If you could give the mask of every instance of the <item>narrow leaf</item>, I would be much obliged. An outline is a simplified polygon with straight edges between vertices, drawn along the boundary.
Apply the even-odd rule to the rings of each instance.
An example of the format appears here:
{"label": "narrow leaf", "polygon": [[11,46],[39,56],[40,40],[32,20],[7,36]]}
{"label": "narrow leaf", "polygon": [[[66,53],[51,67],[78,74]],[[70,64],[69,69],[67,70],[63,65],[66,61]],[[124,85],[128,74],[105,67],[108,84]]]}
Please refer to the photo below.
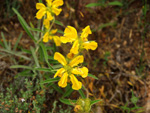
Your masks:
{"label": "narrow leaf", "polygon": [[9,67],[12,68],[22,68],[26,69],[33,70],[33,68],[28,66],[20,65],[13,65]]}
{"label": "narrow leaf", "polygon": [[52,87],[58,92],[62,94],[64,93],[61,88],[57,86],[54,84],[52,84]]}
{"label": "narrow leaf", "polygon": [[22,26],[26,32],[30,37],[30,38],[36,42],[36,41],[33,36],[29,29],[29,27],[25,20],[23,18],[18,11],[14,8],[11,9],[17,14],[18,19],[20,22]]}
{"label": "narrow leaf", "polygon": [[35,63],[37,67],[40,67],[37,56],[36,55],[34,48],[31,46],[30,49],[32,53],[32,55],[34,59]]}
{"label": "narrow leaf", "polygon": [[117,24],[115,22],[113,23],[107,23],[103,24],[98,27],[98,30],[109,26],[113,26]]}
{"label": "narrow leaf", "polygon": [[90,104],[92,105],[97,103],[101,101],[103,101],[99,99],[97,100],[90,101],[92,102]]}
{"label": "narrow leaf", "polygon": [[74,91],[70,86],[69,90],[68,90],[64,93],[62,97],[64,98],[65,97],[70,96],[70,94]]}
{"label": "narrow leaf", "polygon": [[79,93],[84,100],[86,97],[81,88],[80,90],[78,90]]}
{"label": "narrow leaf", "polygon": [[54,74],[55,70],[52,70],[48,68],[36,68],[38,67],[34,68],[35,70],[47,72],[53,72]]}
{"label": "narrow leaf", "polygon": [[76,102],[76,100],[73,100],[60,98],[59,100],[63,103],[65,104],[74,106]]}
{"label": "narrow leaf", "polygon": [[14,55],[25,59],[26,60],[31,60],[31,59],[21,54],[25,54],[22,52],[17,52],[5,49],[0,49],[0,51],[6,52],[6,53]]}
{"label": "narrow leaf", "polygon": [[16,49],[21,38],[23,34],[22,32],[21,32],[14,46],[13,50],[15,51],[15,49]]}
{"label": "narrow leaf", "polygon": [[103,4],[99,3],[89,3],[91,4],[87,4],[86,7],[92,7],[99,6],[103,6]]}
{"label": "narrow leaf", "polygon": [[4,44],[4,45],[6,49],[10,48],[8,47],[6,39],[2,31],[1,34]]}
{"label": "narrow leaf", "polygon": [[109,2],[108,5],[120,6],[124,6],[123,5],[121,2],[117,1],[112,1],[114,2]]}
{"label": "narrow leaf", "polygon": [[89,73],[88,72],[88,76],[98,80],[99,79],[95,76]]}
{"label": "narrow leaf", "polygon": [[60,21],[56,20],[55,19],[55,23],[61,26],[64,26]]}
{"label": "narrow leaf", "polygon": [[60,81],[58,80],[61,78],[58,77],[56,78],[52,78],[42,81],[41,84],[49,83],[54,82]]}

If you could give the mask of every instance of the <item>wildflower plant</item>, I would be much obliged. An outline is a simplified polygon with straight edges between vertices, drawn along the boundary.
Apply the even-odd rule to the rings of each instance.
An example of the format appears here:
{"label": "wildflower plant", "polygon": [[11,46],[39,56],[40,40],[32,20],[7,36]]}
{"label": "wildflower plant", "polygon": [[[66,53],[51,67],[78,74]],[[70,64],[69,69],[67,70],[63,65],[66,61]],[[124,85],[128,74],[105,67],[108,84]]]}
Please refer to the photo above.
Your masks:
{"label": "wildflower plant", "polygon": [[[56,22],[55,16],[58,16],[62,11],[61,7],[64,3],[63,0],[46,0],[46,5],[41,2],[36,4],[37,13],[36,14],[36,19],[41,20],[37,22],[39,22],[39,26],[37,28],[29,26],[17,10],[13,8],[14,12],[16,13],[19,20],[22,26],[26,32],[30,37],[33,41],[34,43],[35,44],[30,46],[30,50],[26,50],[23,52],[28,54],[28,56],[23,60],[27,60],[31,62],[31,64],[27,66],[23,65],[14,65],[10,67],[13,68],[24,68],[23,72],[19,73],[18,76],[25,76],[27,80],[29,76],[31,80],[32,77],[32,82],[37,81],[39,81],[39,89],[43,89],[44,92],[41,94],[44,95],[48,89],[46,84],[48,84],[48,87],[53,87],[48,90],[51,90],[52,88],[62,95],[59,99],[61,102],[76,107],[78,106],[78,111],[77,109],[74,111],[79,112],[83,111],[86,112],[91,110],[91,105],[92,105],[100,101],[101,100],[93,100],[89,99],[88,95],[89,95],[87,90],[86,88],[81,81],[81,79],[83,79],[89,76],[94,78],[96,79],[98,78],[93,75],[88,73],[89,72],[88,68],[84,66],[83,61],[84,63],[84,56],[82,55],[82,51],[85,50],[95,50],[98,46],[97,42],[88,40],[88,36],[92,33],[89,25],[85,27],[82,31],[80,35],[78,35],[77,31],[73,26],[69,26],[69,25],[66,27],[62,36],[58,36],[57,34],[59,30],[55,28],[53,28],[55,23],[59,25],[63,24],[57,20]],[[54,45],[59,46],[61,46],[61,43],[70,43],[73,45],[72,46],[69,53],[65,55],[63,55],[54,48],[55,46],[50,46],[49,44],[49,40],[53,40],[54,44]],[[80,92],[78,93],[82,96],[77,100],[73,100],[67,99],[64,98],[70,96],[71,94],[74,90]],[[41,112],[41,108],[36,111],[36,109],[33,110],[36,112]],[[86,104],[82,105],[84,104],[79,100],[85,101]],[[87,93],[87,97],[83,91],[84,89]],[[35,102],[33,102],[32,106],[35,106]],[[43,98],[46,98],[46,96],[43,96]],[[33,109],[30,108],[31,112]],[[44,101],[42,101],[42,102],[44,105]],[[32,94],[35,94],[32,92],[31,90]],[[54,83],[57,82],[57,84]],[[28,112],[30,112],[29,109]]]}

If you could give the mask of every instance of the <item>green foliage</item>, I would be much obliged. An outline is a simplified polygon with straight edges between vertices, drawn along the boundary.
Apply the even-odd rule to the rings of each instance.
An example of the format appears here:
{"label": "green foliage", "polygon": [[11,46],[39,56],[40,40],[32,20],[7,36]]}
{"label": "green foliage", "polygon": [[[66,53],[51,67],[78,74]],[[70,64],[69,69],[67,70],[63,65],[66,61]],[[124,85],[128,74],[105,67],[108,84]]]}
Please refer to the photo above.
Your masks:
{"label": "green foliage", "polygon": [[21,4],[19,0],[7,0],[3,1],[4,3],[3,2],[4,10],[2,13],[4,13],[4,18],[12,18],[10,17],[14,16],[15,13],[13,12],[12,7],[16,8],[18,10],[20,8]]}
{"label": "green foliage", "polygon": [[120,6],[120,7],[124,5],[120,2],[118,1],[109,2],[107,3],[103,0],[102,2],[94,3],[87,4],[86,7],[91,7],[100,6],[104,7],[113,6]]}
{"label": "green foliage", "polygon": [[143,112],[144,111],[139,111],[139,109],[143,108],[141,106],[140,108],[137,104],[137,103],[139,99],[139,98],[134,95],[133,90],[132,92],[132,96],[130,100],[131,102],[134,106],[135,107],[129,107],[129,102],[128,102],[123,106],[121,106],[121,110],[122,109],[124,113],[127,113],[125,112],[129,113],[134,110],[138,110],[138,112],[139,113]]}

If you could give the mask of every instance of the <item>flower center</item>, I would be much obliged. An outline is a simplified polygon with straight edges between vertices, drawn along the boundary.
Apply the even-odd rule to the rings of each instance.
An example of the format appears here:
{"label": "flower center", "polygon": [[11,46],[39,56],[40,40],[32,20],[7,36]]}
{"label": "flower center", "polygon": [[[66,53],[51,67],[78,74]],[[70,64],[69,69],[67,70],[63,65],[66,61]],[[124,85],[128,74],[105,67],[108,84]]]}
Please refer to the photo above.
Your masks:
{"label": "flower center", "polygon": [[72,71],[73,68],[71,66],[67,65],[63,67],[65,68],[64,69],[67,71],[68,75],[70,75]]}

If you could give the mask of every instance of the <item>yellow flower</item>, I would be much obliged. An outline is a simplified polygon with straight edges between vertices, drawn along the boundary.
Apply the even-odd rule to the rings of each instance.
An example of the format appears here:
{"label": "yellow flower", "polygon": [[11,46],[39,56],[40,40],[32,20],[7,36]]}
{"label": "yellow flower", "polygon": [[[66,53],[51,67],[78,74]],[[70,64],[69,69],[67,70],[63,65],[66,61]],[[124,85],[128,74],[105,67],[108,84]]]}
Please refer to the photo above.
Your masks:
{"label": "yellow flower", "polygon": [[64,31],[64,36],[61,37],[61,41],[64,43],[71,42],[75,41],[77,38],[77,32],[75,28],[71,26],[67,26],[65,30]]}
{"label": "yellow flower", "polygon": [[54,14],[59,15],[62,10],[63,9],[58,8],[58,7],[63,5],[63,0],[46,0],[47,4],[47,8],[43,3],[37,3],[36,5],[36,9],[40,10],[36,13],[36,18],[38,19],[42,19],[42,17],[46,14],[47,15],[47,19],[50,20],[52,20],[54,17],[53,18]]}
{"label": "yellow flower", "polygon": [[61,37],[61,42],[65,43],[70,42],[74,42],[72,47],[70,51],[70,55],[71,53],[73,54],[77,54],[84,49],[89,50],[89,49],[94,50],[97,48],[98,44],[94,41],[88,41],[87,37],[88,37],[89,34],[93,34],[92,33],[90,29],[90,26],[87,26],[83,29],[80,37],[77,36],[77,32],[75,28],[70,26],[69,26],[65,29],[64,34],[64,35],[65,36]]}
{"label": "yellow flower", "polygon": [[57,31],[57,29],[53,29],[55,30],[51,30],[50,32],[48,31],[44,34],[43,38],[43,42],[48,42],[48,41],[53,39],[56,45],[56,46],[60,46],[61,44],[60,38],[59,37],[54,35]]}
{"label": "yellow flower", "polygon": [[72,89],[77,90],[81,89],[82,85],[83,84],[79,81],[78,80],[75,76],[76,75],[80,75],[84,78],[87,77],[88,73],[88,69],[85,67],[80,68],[79,69],[78,64],[83,63],[84,59],[85,58],[81,55],[79,55],[68,61],[69,60],[66,60],[64,56],[58,52],[57,51],[54,55],[54,59],[56,60],[63,65],[63,68],[60,68],[56,73],[54,76],[54,78],[58,76],[61,77],[59,82],[58,83],[59,86],[64,88],[65,87],[67,86],[67,82],[69,78],[72,83]]}

